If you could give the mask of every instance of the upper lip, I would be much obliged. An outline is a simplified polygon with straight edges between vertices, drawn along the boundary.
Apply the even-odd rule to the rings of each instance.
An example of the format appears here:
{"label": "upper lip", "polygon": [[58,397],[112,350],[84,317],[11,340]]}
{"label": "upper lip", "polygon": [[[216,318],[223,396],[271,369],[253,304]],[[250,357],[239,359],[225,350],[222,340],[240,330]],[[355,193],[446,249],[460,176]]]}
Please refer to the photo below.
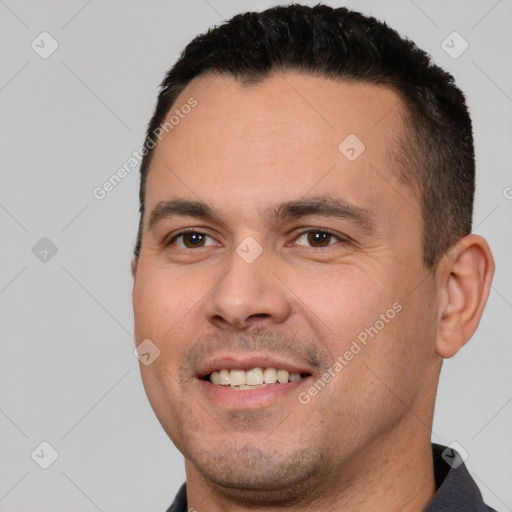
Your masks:
{"label": "upper lip", "polygon": [[197,370],[197,377],[202,378],[216,370],[220,370],[224,369],[231,370],[250,370],[257,367],[264,368],[273,368],[286,370],[290,373],[311,374],[312,371],[307,364],[296,362],[286,358],[273,355],[263,354],[237,354],[231,353],[228,355],[221,355],[210,358]]}

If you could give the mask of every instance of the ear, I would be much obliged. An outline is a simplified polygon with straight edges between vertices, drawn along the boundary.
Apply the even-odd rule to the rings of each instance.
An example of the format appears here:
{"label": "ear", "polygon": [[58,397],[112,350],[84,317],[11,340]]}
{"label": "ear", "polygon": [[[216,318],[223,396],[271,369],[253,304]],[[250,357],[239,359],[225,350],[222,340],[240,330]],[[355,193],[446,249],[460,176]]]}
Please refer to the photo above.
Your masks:
{"label": "ear", "polygon": [[490,291],[491,283],[494,273],[494,260],[487,242],[479,235],[471,234],[459,240],[442,258],[438,265],[436,272],[441,294],[438,328],[438,333],[435,349],[436,353],[443,358],[449,358],[456,354],[474,334],[481,318]]}
{"label": "ear", "polygon": [[132,278],[135,279],[136,275],[137,268],[138,258],[134,257],[131,261],[131,270]]}

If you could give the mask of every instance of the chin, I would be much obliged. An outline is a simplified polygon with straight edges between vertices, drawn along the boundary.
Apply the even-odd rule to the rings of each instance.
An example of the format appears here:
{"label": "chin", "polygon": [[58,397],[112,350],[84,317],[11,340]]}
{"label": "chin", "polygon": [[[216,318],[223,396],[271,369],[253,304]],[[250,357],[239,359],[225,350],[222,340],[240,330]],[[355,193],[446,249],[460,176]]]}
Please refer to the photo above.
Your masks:
{"label": "chin", "polygon": [[321,454],[319,450],[311,450],[299,449],[286,452],[264,451],[249,442],[240,448],[216,452],[203,452],[197,457],[190,457],[190,461],[205,480],[225,496],[246,505],[250,503],[256,506],[274,506],[280,503],[288,505],[296,501],[303,502],[311,493],[311,489],[317,487],[328,472],[325,454]]}

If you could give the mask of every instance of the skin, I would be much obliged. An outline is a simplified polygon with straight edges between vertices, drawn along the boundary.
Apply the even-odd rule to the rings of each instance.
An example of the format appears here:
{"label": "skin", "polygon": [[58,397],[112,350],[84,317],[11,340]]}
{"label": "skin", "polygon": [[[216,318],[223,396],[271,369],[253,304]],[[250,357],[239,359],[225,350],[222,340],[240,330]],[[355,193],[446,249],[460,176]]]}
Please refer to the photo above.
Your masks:
{"label": "skin", "polygon": [[[172,108],[178,108],[193,95],[199,105],[157,144],[148,179],[142,248],[139,259],[132,262],[136,344],[148,338],[159,347],[161,354],[150,366],[140,365],[147,397],[164,429],[185,457],[188,505],[201,512],[252,510],[309,511],[421,510],[435,494],[430,438],[437,383],[442,358],[453,356],[473,335],[486,302],[494,269],[492,256],[485,240],[473,234],[461,239],[431,272],[422,260],[422,221],[418,199],[398,177],[389,151],[404,126],[398,95],[383,86],[345,83],[288,72],[276,75],[255,86],[243,87],[230,77],[200,76],[188,85]],[[313,376],[268,406],[237,411],[212,402],[194,373],[198,365],[221,352],[275,354],[308,366]],[[322,215],[277,220],[267,212],[283,202],[322,197],[346,201],[369,212],[372,230],[348,219]],[[306,406],[297,399],[350,348],[352,341],[397,302],[402,308]],[[173,199],[207,202],[216,212],[215,220],[178,215],[162,219],[149,229],[150,214],[159,203]],[[365,151],[352,163],[337,148],[349,134],[354,134],[367,145]],[[264,251],[253,263],[247,263],[235,250],[250,235]],[[184,237],[172,238],[185,227],[207,235],[198,246],[186,247]],[[302,233],[327,229],[336,233],[321,247]]]}

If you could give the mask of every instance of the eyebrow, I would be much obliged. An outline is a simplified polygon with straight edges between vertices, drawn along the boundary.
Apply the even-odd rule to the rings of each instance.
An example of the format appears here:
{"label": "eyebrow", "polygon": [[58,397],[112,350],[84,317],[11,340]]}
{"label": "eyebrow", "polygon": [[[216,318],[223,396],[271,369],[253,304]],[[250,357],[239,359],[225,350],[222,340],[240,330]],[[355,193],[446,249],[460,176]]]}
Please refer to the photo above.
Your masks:
{"label": "eyebrow", "polygon": [[286,202],[274,208],[267,210],[269,217],[276,220],[294,219],[309,216],[318,216],[339,218],[350,222],[364,229],[365,231],[372,232],[375,226],[375,219],[374,215],[370,210],[363,208],[343,199],[326,196],[320,196]]}
{"label": "eyebrow", "polygon": [[173,199],[175,200],[162,201],[157,204],[153,210],[150,216],[148,228],[151,230],[156,224],[165,219],[171,218],[175,216],[187,216],[199,218],[212,221],[217,217],[213,208],[203,201],[194,201],[179,199]]}
{"label": "eyebrow", "polygon": [[[269,220],[275,222],[311,216],[333,217],[349,221],[368,232],[372,232],[375,226],[375,215],[369,210],[358,206],[343,199],[324,196],[289,201],[266,209],[265,212]],[[220,221],[221,217],[212,206],[202,201],[194,201],[182,199],[173,199],[168,201],[162,201],[157,204],[151,213],[148,226],[150,230],[161,221],[176,216],[185,216],[194,217],[210,221]]]}

